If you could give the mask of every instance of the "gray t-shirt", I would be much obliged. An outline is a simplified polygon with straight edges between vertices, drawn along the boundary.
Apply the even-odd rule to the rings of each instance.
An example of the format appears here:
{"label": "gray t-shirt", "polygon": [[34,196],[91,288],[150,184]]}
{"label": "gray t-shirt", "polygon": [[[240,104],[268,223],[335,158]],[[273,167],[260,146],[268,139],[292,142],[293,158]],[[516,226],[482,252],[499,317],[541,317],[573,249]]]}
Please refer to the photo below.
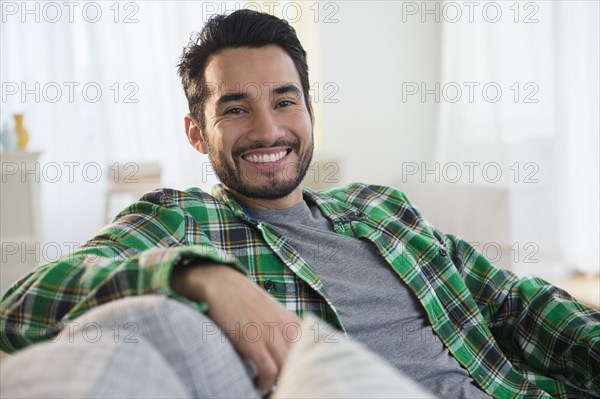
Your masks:
{"label": "gray t-shirt", "polygon": [[349,237],[335,233],[329,220],[322,215],[318,207],[304,201],[292,208],[281,210],[247,209],[253,217],[264,222],[283,235],[321,279],[332,302],[338,311],[350,337],[362,343],[434,394],[444,398],[491,398],[477,387],[468,373],[452,356],[431,328],[424,310],[416,297],[387,263],[374,244],[365,239]]}

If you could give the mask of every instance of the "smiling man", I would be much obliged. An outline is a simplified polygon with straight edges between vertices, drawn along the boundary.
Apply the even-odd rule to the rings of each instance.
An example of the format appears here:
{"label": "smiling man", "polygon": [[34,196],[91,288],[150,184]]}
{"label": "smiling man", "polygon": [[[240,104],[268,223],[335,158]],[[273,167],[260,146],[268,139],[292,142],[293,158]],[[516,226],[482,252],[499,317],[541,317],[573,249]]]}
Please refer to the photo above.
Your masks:
{"label": "smiling man", "polygon": [[205,84],[209,88],[205,108],[185,117],[185,126],[189,141],[199,151],[208,155],[217,175],[223,184],[243,203],[248,206],[281,209],[289,208],[302,200],[301,182],[309,168],[312,157],[314,120],[311,101],[303,94],[299,74],[290,56],[278,45],[267,45],[259,48],[240,48],[226,49],[211,58],[205,70]]}
{"label": "smiling man", "polygon": [[[159,188],[119,213],[114,221],[72,255],[38,268],[15,284],[1,299],[0,348],[11,352],[40,341],[64,337],[55,344],[34,345],[3,367],[3,390],[11,394],[64,394],[65,389],[79,397],[132,396],[252,397],[269,391],[286,363],[293,341],[289,336],[289,326],[299,326],[302,317],[312,312],[338,332],[357,341],[436,396],[447,398],[581,398],[598,396],[600,389],[600,314],[539,278],[521,278],[497,268],[464,240],[433,228],[399,189],[358,183],[319,193],[300,187],[312,157],[314,116],[310,97],[306,55],[292,28],[283,19],[243,9],[228,16],[215,16],[185,49],[178,68],[190,108],[185,120],[185,133],[192,146],[208,156],[221,182],[210,195],[196,188],[180,191]],[[132,324],[140,335],[136,345],[122,344],[117,333],[86,346],[87,340],[70,336],[73,331],[86,337],[90,326],[109,332]],[[26,368],[53,362],[53,368]],[[331,368],[343,368],[334,358]],[[229,339],[216,337],[217,330]]]}

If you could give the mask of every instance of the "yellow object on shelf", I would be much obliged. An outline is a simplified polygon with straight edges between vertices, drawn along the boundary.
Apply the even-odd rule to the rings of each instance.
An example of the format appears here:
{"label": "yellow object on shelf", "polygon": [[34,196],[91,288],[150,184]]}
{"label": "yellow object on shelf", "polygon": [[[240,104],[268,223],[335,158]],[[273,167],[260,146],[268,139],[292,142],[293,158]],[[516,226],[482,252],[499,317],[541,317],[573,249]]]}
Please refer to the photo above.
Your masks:
{"label": "yellow object on shelf", "polygon": [[23,121],[23,114],[14,114],[15,124],[15,131],[17,135],[17,146],[19,150],[24,150],[29,142],[29,135],[27,130],[24,126]]}

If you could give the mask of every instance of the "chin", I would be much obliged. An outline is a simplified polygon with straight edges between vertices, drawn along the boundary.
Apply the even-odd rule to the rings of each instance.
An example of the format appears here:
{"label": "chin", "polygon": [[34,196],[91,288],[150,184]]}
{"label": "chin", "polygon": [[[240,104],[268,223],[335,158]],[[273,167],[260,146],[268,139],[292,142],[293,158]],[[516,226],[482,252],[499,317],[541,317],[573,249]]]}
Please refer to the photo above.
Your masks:
{"label": "chin", "polygon": [[272,200],[284,198],[288,196],[300,185],[299,183],[294,185],[292,182],[278,182],[276,185],[272,182],[267,182],[264,184],[254,185],[250,186],[246,185],[238,190],[236,190],[238,193],[253,199]]}

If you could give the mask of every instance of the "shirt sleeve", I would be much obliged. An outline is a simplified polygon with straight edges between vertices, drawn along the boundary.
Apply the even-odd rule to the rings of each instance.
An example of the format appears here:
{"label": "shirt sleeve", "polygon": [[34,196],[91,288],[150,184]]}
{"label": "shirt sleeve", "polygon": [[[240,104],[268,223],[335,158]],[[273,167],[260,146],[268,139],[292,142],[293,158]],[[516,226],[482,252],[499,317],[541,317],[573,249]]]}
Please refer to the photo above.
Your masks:
{"label": "shirt sleeve", "polygon": [[[515,365],[525,373],[532,372],[531,376],[539,375],[551,377],[582,392],[600,392],[600,312],[579,302],[566,292],[537,277],[519,278],[511,272],[494,267],[485,256],[464,240],[454,235],[436,232],[436,236],[441,237],[446,246],[453,261],[475,300],[489,328],[503,351]],[[538,381],[543,386],[544,381]]]}
{"label": "shirt sleeve", "polygon": [[579,302],[566,292],[537,277],[520,278],[510,271],[494,267],[489,260],[468,242],[453,234],[444,234],[427,222],[418,209],[413,206],[404,194],[400,193],[401,197],[424,224],[424,229],[430,231],[440,244],[447,248],[448,253],[476,303],[486,324],[503,352],[524,375],[538,386],[557,397],[597,397],[600,392],[600,312]]}
{"label": "shirt sleeve", "polygon": [[207,311],[207,304],[196,302],[175,293],[169,283],[172,269],[176,264],[182,267],[200,260],[207,260],[230,265],[240,271],[246,273],[236,259],[216,249],[200,230],[200,241],[190,246],[185,235],[192,229],[198,236],[198,228],[193,219],[179,205],[168,199],[163,192],[156,191],[146,195],[117,215],[114,221],[74,252],[54,262],[39,266],[10,287],[0,301],[0,350],[10,353],[34,343],[50,339],[60,331],[66,322],[75,318],[92,308],[113,300],[128,296],[147,294],[166,295],[189,305],[201,312]]}

